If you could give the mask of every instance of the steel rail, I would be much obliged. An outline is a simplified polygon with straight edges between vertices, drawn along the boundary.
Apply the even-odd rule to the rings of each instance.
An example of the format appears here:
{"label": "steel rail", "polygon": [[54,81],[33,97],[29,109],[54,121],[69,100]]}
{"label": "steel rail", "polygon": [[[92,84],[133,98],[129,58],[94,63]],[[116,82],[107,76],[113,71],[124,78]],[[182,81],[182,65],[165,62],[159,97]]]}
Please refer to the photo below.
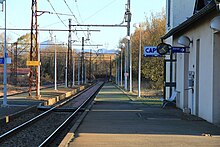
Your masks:
{"label": "steel rail", "polygon": [[41,147],[48,145],[53,138],[58,134],[56,133],[60,133],[58,132],[66,126],[64,125],[67,125],[73,118],[82,107],[87,104],[88,101],[92,99],[97,92],[101,88],[104,83],[105,82],[103,82],[94,93],[90,96],[76,109],[63,123],[49,136],[43,141],[45,142],[43,142],[38,146]]}
{"label": "steel rail", "polygon": [[31,124],[32,123],[36,122],[36,121],[45,116],[51,112],[55,109],[67,103],[77,97],[82,94],[86,91],[93,87],[94,84],[90,86],[84,90],[83,90],[70,98],[57,105],[56,105],[48,110],[31,119],[16,127],[12,129],[1,135],[0,136],[0,141],[1,143],[4,139],[5,138],[9,136],[13,133],[14,133],[19,130]]}

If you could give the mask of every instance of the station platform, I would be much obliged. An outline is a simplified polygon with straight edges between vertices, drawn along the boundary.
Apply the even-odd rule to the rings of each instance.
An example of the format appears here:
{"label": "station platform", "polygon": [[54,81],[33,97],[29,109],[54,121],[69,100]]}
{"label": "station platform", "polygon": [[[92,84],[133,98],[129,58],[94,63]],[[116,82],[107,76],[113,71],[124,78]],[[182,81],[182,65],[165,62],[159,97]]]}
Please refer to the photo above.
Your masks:
{"label": "station platform", "polygon": [[33,108],[34,109],[39,105],[52,105],[57,102],[70,96],[73,95],[79,91],[84,89],[87,86],[77,86],[70,88],[68,88],[62,85],[61,85],[59,86],[58,86],[57,90],[54,90],[54,87],[45,87],[40,90],[40,96],[39,98],[35,98],[36,93],[34,92],[32,92],[32,96],[34,97],[30,97],[29,98],[27,90],[26,92],[17,93],[10,95],[7,96],[7,105],[3,105],[3,97],[0,97],[0,124],[8,123],[10,121],[29,110]]}
{"label": "station platform", "polygon": [[[128,96],[120,89],[111,83],[106,83],[97,96],[93,105],[79,126],[73,126],[73,127],[66,137],[70,137],[72,133],[72,138],[68,145],[70,147],[108,147],[134,147],[175,146],[182,146],[186,147],[199,146],[220,146],[220,127],[213,125],[202,119],[188,114],[184,114],[180,109],[174,108],[169,108],[163,109],[159,103],[158,104],[152,99],[147,100],[145,104],[134,96]],[[62,142],[59,146],[66,146]]]}

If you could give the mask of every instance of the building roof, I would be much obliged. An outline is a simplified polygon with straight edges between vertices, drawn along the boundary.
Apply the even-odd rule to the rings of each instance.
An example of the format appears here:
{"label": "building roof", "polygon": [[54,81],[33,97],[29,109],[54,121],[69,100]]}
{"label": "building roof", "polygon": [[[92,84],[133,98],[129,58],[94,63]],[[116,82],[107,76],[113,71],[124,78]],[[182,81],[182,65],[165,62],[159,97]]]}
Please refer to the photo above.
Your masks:
{"label": "building roof", "polygon": [[166,39],[175,34],[183,30],[188,27],[192,24],[196,22],[203,17],[212,11],[216,9],[216,5],[214,1],[213,1],[209,3],[199,11],[196,13],[191,17],[176,27],[170,30],[168,33],[161,37],[162,40]]}

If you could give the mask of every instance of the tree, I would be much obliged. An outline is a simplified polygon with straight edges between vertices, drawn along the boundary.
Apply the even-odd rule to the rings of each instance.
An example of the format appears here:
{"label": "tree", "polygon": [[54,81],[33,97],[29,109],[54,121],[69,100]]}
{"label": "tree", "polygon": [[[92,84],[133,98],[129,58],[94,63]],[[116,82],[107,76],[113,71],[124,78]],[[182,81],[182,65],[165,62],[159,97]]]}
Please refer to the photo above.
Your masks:
{"label": "tree", "polygon": [[[142,43],[142,55],[144,46],[156,46],[161,42],[160,37],[164,35],[165,33],[165,27],[166,21],[165,16],[165,12],[163,9],[162,12],[158,13],[152,13],[150,18],[146,17],[146,22],[141,23],[141,28],[136,29],[134,33],[131,36],[132,61],[133,62],[132,66],[133,72],[133,79],[137,79],[138,73],[138,51],[139,47],[140,31],[142,31],[142,39],[141,37]],[[142,56],[141,69],[142,81],[147,81],[147,88],[160,89],[162,89],[163,85],[163,78],[164,72],[163,74],[164,58],[162,57],[151,57],[147,58]],[[125,38],[120,41],[126,43]]]}

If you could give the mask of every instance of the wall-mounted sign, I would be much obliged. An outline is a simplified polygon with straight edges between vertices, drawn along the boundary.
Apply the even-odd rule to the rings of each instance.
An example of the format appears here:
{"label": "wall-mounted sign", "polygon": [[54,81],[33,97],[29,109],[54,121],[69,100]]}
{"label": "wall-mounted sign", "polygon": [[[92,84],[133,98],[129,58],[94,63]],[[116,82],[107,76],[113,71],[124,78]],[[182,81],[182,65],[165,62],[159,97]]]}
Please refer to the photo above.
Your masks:
{"label": "wall-mounted sign", "polygon": [[187,51],[187,47],[173,47],[169,44],[164,43],[160,43],[157,47],[157,52],[161,55],[165,55],[169,52],[170,52],[171,49],[172,53],[190,53]]}
{"label": "wall-mounted sign", "polygon": [[157,46],[145,46],[144,49],[144,56],[147,57],[157,57],[161,56],[157,51]]}
{"label": "wall-mounted sign", "polygon": [[187,53],[187,48],[185,47],[172,47],[172,52],[175,53]]}

